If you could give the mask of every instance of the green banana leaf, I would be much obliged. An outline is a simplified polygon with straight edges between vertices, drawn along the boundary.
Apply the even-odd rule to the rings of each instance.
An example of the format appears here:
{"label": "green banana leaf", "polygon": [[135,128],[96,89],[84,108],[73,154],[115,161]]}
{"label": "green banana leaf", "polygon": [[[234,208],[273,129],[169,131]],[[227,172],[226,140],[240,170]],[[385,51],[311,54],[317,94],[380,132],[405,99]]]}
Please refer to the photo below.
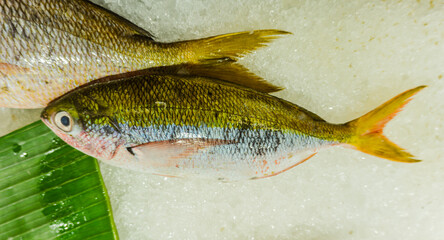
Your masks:
{"label": "green banana leaf", "polygon": [[110,202],[99,170],[98,161],[74,149],[65,143],[40,121],[38,121],[0,138],[0,239],[119,239],[113,220]]}

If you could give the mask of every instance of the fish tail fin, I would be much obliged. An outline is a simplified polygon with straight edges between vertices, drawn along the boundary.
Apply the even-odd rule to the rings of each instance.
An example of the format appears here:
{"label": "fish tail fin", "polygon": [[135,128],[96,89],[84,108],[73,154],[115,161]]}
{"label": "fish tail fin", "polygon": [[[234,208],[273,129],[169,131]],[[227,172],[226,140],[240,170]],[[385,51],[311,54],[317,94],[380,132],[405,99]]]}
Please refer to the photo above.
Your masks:
{"label": "fish tail fin", "polygon": [[420,86],[404,92],[386,102],[380,106],[361,117],[345,124],[355,133],[345,142],[354,148],[365,153],[393,161],[409,163],[418,162],[421,160],[413,159],[414,156],[403,149],[391,141],[383,135],[383,130],[386,124],[410,101],[412,96],[427,86]]}
{"label": "fish tail fin", "polygon": [[220,60],[229,59],[234,60],[266,45],[273,40],[278,38],[282,35],[292,34],[286,31],[269,29],[271,30],[261,30],[240,32],[221,35],[200,39],[182,42],[180,43],[186,44],[187,48],[190,49],[193,54],[190,59],[191,63],[204,63],[208,60],[222,59]]}

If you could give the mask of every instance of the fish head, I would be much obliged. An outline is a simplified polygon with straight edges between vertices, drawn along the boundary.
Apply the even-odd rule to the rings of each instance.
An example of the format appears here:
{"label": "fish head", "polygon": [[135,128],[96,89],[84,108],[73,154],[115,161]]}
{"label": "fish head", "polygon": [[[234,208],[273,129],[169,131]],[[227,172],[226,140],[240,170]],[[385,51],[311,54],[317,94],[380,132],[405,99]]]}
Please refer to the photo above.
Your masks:
{"label": "fish head", "polygon": [[41,119],[54,133],[68,144],[86,154],[102,160],[108,160],[113,158],[117,149],[122,143],[120,140],[120,133],[116,131],[110,122],[108,116],[100,114],[100,111],[94,111],[94,102],[89,101],[88,104],[80,101],[75,97],[64,97],[50,103],[41,113]]}

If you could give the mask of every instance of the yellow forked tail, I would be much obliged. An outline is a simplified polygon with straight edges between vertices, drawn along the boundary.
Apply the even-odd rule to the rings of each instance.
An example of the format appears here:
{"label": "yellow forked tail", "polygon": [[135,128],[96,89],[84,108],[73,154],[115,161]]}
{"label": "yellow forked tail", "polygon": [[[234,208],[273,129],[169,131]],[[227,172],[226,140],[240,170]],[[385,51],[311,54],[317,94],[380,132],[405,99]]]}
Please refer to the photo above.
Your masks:
{"label": "yellow forked tail", "polygon": [[182,42],[190,48],[195,55],[194,62],[192,63],[199,63],[204,64],[208,61],[228,59],[235,60],[257,49],[265,46],[271,41],[284,35],[290,34],[292,33],[280,30],[269,29],[265,30],[260,30],[240,32],[221,35],[200,39]]}
{"label": "yellow forked tail", "polygon": [[265,46],[273,40],[285,35],[291,34],[290,32],[279,30],[267,29],[261,30],[239,32],[209,37],[207,38],[172,43],[172,45],[179,47],[179,49],[186,49],[184,59],[184,64],[181,64],[179,73],[183,73],[187,75],[202,76],[214,78],[249,87],[261,92],[268,93],[275,92],[283,89],[270,83],[258,76],[248,71],[247,69],[236,62],[239,58],[260,48]]}
{"label": "yellow forked tail", "polygon": [[412,155],[401,148],[386,138],[383,134],[383,129],[388,122],[410,101],[412,96],[427,86],[420,86],[404,92],[386,102],[372,111],[357,119],[346,123],[356,134],[348,139],[347,143],[360,151],[379,157],[394,161],[410,163],[418,162],[421,160],[414,159]]}

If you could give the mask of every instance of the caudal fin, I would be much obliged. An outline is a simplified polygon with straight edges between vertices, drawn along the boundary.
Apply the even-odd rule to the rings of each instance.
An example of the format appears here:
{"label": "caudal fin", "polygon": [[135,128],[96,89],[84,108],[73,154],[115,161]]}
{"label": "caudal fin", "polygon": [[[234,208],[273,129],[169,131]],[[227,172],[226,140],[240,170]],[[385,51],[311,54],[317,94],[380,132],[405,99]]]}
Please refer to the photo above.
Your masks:
{"label": "caudal fin", "polygon": [[387,139],[383,134],[383,130],[385,126],[411,99],[411,97],[427,86],[420,86],[404,92],[393,98],[372,111],[359,118],[347,123],[346,124],[356,133],[346,142],[358,150],[379,157],[394,161],[410,163],[414,162],[418,162],[421,160],[414,159],[412,154],[405,151],[394,143]]}
{"label": "caudal fin", "polygon": [[234,60],[247,54],[261,47],[265,46],[274,39],[278,38],[282,35],[290,34],[292,33],[280,30],[275,30],[261,30],[240,32],[221,35],[200,39],[182,42],[182,44],[186,44],[187,48],[190,49],[193,55],[192,63],[204,63],[208,60],[212,61],[216,59],[229,59]]}

